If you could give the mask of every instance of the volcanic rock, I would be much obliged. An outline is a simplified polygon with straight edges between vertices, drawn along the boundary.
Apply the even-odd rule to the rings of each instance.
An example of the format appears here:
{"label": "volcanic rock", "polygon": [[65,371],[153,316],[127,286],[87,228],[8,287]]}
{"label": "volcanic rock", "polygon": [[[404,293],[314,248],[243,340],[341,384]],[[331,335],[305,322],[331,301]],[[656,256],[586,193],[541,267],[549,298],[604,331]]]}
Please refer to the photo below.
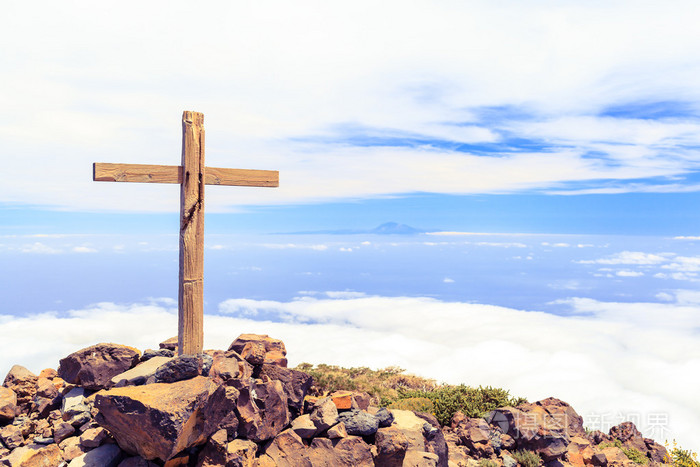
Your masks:
{"label": "volcanic rock", "polygon": [[[242,334],[232,342],[228,350],[233,350],[242,355],[243,351],[247,344],[254,343],[262,345],[265,350],[265,357],[262,363],[267,363],[274,364],[285,367],[287,366],[286,353],[286,349],[284,344],[281,340],[272,338],[267,335],[249,334]],[[252,352],[252,347],[250,347],[248,352]]]}
{"label": "volcanic rock", "polygon": [[318,433],[319,433],[335,425],[339,420],[338,411],[335,405],[330,398],[326,397],[316,401],[310,414],[310,418],[316,427]]}
{"label": "volcanic rock", "polygon": [[68,465],[68,467],[117,467],[124,454],[118,446],[113,444],[106,444],[83,454],[73,459]]}
{"label": "volcanic rock", "polygon": [[159,383],[143,386],[130,386],[112,389],[95,395],[95,406],[98,410],[95,421],[110,431],[121,448],[128,452],[150,460],[157,458],[166,461],[184,449],[204,443],[209,435],[216,429],[215,422],[210,420],[205,423],[202,414],[210,398],[218,387],[210,380],[200,375],[194,378],[169,384]]}
{"label": "volcanic rock", "polygon": [[155,378],[156,371],[163,365],[172,360],[172,357],[154,356],[141,363],[130,369],[120,374],[114,376],[111,380],[112,385],[118,387],[130,385],[137,385],[146,384],[149,378],[153,377]]}
{"label": "volcanic rock", "polygon": [[133,367],[139,362],[140,352],[134,348],[118,344],[102,343],[75,352],[60,360],[58,375],[67,382],[78,385],[86,389],[97,390],[110,388],[113,384],[110,379]]}
{"label": "volcanic rock", "polygon": [[339,420],[343,422],[349,435],[365,436],[369,436],[373,434],[378,430],[379,424],[379,420],[374,416],[365,411],[355,410],[344,412],[339,414]]}
{"label": "volcanic rock", "polygon": [[17,409],[17,398],[16,394],[12,389],[5,387],[0,387],[0,423],[6,422],[11,420],[15,417]]}
{"label": "volcanic rock", "polygon": [[308,374],[298,370],[290,369],[276,365],[270,364],[263,364],[260,368],[259,373],[260,377],[267,377],[273,380],[277,380],[282,383],[287,399],[288,405],[292,414],[297,415],[301,412],[304,403],[304,399],[308,393],[313,383],[313,378]]}
{"label": "volcanic rock", "polygon": [[377,448],[377,455],[375,459],[376,464],[388,467],[402,467],[409,444],[408,440],[404,434],[397,427],[387,427],[378,429],[375,436],[375,444]]}
{"label": "volcanic rock", "polygon": [[262,382],[261,380],[244,381],[240,380],[233,380],[240,394],[236,402],[236,408],[239,419],[239,436],[257,442],[271,439],[284,430],[289,423],[290,417],[287,405],[287,399],[281,381]]}
{"label": "volcanic rock", "polygon": [[7,374],[3,383],[3,387],[12,389],[16,395],[17,400],[16,404],[22,413],[28,413],[33,399],[35,395],[36,391],[37,376],[26,368],[20,365],[14,365]]}
{"label": "volcanic rock", "polygon": [[63,460],[59,447],[55,444],[51,444],[46,446],[32,444],[34,445],[25,446],[15,449],[10,455],[2,460],[3,465],[11,467],[48,467],[59,466]]}

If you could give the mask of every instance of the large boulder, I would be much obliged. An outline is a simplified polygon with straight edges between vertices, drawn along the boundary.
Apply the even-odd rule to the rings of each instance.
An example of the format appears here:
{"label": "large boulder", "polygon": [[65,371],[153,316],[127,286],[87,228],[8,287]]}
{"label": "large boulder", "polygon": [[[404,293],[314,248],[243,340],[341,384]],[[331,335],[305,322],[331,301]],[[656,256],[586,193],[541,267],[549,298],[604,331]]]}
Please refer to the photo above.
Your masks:
{"label": "large boulder", "polygon": [[68,467],[117,467],[123,457],[124,453],[115,444],[106,444],[99,447],[72,459],[68,465]]}
{"label": "large boulder", "polygon": [[326,397],[316,401],[310,414],[310,419],[316,427],[318,434],[337,424],[339,420],[339,416],[337,408],[330,398]]}
{"label": "large boulder", "polygon": [[36,393],[37,376],[26,368],[20,365],[14,365],[7,374],[3,383],[3,387],[12,389],[16,395],[17,399],[16,403],[22,413],[28,413],[34,397]]}
{"label": "large boulder", "polygon": [[291,430],[285,430],[279,434],[265,446],[263,454],[260,458],[257,465],[261,467],[265,466],[290,467],[337,466],[342,467],[371,467],[375,466],[370,446],[358,437],[351,437],[332,440],[325,438],[314,438],[308,448],[299,436]]}
{"label": "large boulder", "polygon": [[562,459],[566,453],[572,436],[586,436],[582,426],[582,418],[566,403],[557,399],[550,398],[539,402],[522,404],[517,407],[506,407],[497,409],[489,413],[486,418],[488,423],[514,439],[517,444],[517,448],[530,450],[536,452],[545,462],[549,462]]}
{"label": "large boulder", "polygon": [[262,378],[267,377],[272,380],[277,380],[282,383],[287,399],[290,410],[294,415],[298,415],[302,410],[305,398],[313,383],[313,378],[306,373],[277,365],[271,364],[264,364],[260,367],[259,374]]}
{"label": "large boulder", "polygon": [[[285,367],[287,366],[286,351],[285,345],[281,340],[272,338],[267,335],[251,334],[242,334],[232,342],[228,350],[233,350],[245,357],[249,361],[253,360],[257,364],[267,363]],[[259,361],[258,355],[260,347],[264,348],[264,353]]]}
{"label": "large boulder", "polygon": [[257,442],[268,440],[274,437],[287,427],[290,420],[290,416],[287,404],[287,399],[281,381],[241,380],[231,380],[234,386],[240,393],[236,402],[236,410],[239,420],[238,433],[240,437]]}
{"label": "large boulder", "polygon": [[348,434],[360,436],[369,436],[375,434],[379,427],[379,420],[374,416],[365,411],[357,410],[352,410],[350,411],[339,413],[339,420],[344,423]]}
{"label": "large boulder", "polygon": [[130,369],[140,362],[140,353],[137,349],[127,346],[109,343],[102,343],[79,350],[60,360],[58,375],[64,380],[69,383],[75,384],[87,389],[94,390],[107,389],[113,386],[112,378]]}
{"label": "large boulder", "polygon": [[0,424],[12,420],[16,416],[17,406],[17,398],[16,393],[12,389],[4,387],[0,387]]}
{"label": "large boulder", "polygon": [[172,357],[155,356],[146,360],[134,367],[111,378],[112,385],[117,387],[131,385],[140,385],[145,384],[151,378],[155,379],[156,371],[163,365],[172,360]]}
{"label": "large boulder", "polygon": [[137,454],[148,460],[157,459],[167,461],[184,449],[197,445],[203,444],[216,429],[220,420],[205,420],[203,414],[211,397],[220,387],[207,378],[200,376],[171,384],[157,383],[144,386],[128,386],[95,394],[95,406],[98,411],[95,420],[112,434],[122,449],[132,454]]}

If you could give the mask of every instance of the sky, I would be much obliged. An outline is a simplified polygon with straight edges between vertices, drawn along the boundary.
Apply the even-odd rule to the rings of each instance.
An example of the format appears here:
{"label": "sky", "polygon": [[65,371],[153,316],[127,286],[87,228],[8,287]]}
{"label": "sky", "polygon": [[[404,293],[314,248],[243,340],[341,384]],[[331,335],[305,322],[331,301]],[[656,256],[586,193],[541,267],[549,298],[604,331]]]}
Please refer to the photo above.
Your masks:
{"label": "sky", "polygon": [[[178,186],[92,182],[93,161],[177,165],[180,160],[182,111],[204,112],[207,166],[280,170],[280,188],[206,187],[205,345],[221,349],[243,331],[269,334],[285,341],[291,363],[311,362],[375,367],[394,365],[443,382],[501,386],[532,400],[554,396],[570,402],[591,428],[605,428],[628,419],[656,440],[674,439],[699,452],[700,402],[694,393],[700,381],[700,128],[700,36],[695,25],[700,6],[694,1],[410,1],[187,2],[8,2],[0,19],[0,155],[3,169],[0,173],[0,375],[19,363],[37,372],[71,352],[104,340],[149,348],[176,333]],[[414,227],[412,236],[373,230],[388,221]]]}

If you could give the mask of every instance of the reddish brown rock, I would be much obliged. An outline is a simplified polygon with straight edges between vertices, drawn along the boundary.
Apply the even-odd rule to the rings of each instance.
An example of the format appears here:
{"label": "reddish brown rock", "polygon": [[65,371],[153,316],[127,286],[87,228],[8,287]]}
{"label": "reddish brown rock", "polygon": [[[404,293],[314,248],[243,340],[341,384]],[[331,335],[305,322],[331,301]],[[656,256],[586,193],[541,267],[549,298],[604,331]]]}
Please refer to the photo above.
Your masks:
{"label": "reddish brown rock", "polygon": [[381,428],[376,432],[375,439],[375,445],[377,449],[377,455],[375,459],[376,464],[388,467],[401,467],[402,465],[409,445],[406,437],[398,428],[392,427]]}
{"label": "reddish brown rock", "polygon": [[24,441],[24,437],[21,428],[18,426],[12,425],[8,425],[0,428],[0,441],[9,449],[13,449],[17,448],[22,445]]}
{"label": "reddish brown rock", "polygon": [[260,465],[268,465],[282,467],[312,467],[312,464],[308,457],[305,446],[301,438],[291,430],[285,430],[279,434],[265,446],[263,454],[260,459]]}
{"label": "reddish brown rock", "polygon": [[266,351],[265,346],[262,342],[247,342],[240,351],[240,355],[248,362],[253,365],[262,365],[265,360]]}
{"label": "reddish brown rock", "polygon": [[36,445],[25,446],[14,450],[7,458],[3,459],[4,465],[15,467],[50,467],[59,466],[63,460],[59,447],[55,444],[50,444],[46,446]]}
{"label": "reddish brown rock", "polygon": [[12,389],[4,387],[0,387],[0,423],[6,422],[12,420],[16,416],[17,406],[17,398],[16,394]]}
{"label": "reddish brown rock", "polygon": [[41,371],[38,376],[40,378],[46,378],[51,380],[52,379],[58,376],[58,374],[56,370],[52,368],[48,368],[41,370]]}
{"label": "reddish brown rock", "polygon": [[209,372],[209,376],[218,382],[223,383],[232,379],[245,379],[250,378],[253,374],[253,367],[235,351],[230,351],[226,352],[220,351],[215,351],[211,353],[213,361],[212,367]]}
{"label": "reddish brown rock", "polygon": [[375,465],[370,446],[360,438],[352,436],[351,437],[334,440],[323,438],[315,438],[311,443],[307,451],[308,458],[313,466],[372,467]]}
{"label": "reddish brown rock", "polygon": [[61,441],[59,444],[64,460],[69,461],[86,453],[88,449],[81,446],[79,438],[76,436],[71,436]]}
{"label": "reddish brown rock", "polygon": [[245,347],[250,343],[263,345],[265,349],[265,357],[262,363],[276,364],[285,367],[287,366],[286,351],[284,344],[281,340],[272,338],[267,335],[249,334],[242,334],[232,343],[228,350],[233,350],[242,355]]}
{"label": "reddish brown rock", "polygon": [[89,449],[98,447],[106,441],[108,437],[108,434],[105,429],[101,427],[95,428],[90,428],[86,430],[81,434],[79,438],[81,446]]}
{"label": "reddish brown rock", "polygon": [[[435,416],[429,413],[415,412],[416,416],[426,421],[428,424],[423,426],[423,433],[425,440],[426,451],[434,454],[438,456],[437,467],[448,467],[449,459],[449,455],[447,443],[443,431],[439,422]],[[502,444],[501,448],[505,448]]]}
{"label": "reddish brown rock", "polygon": [[226,440],[226,432],[222,430],[213,435],[200,453],[197,462],[197,467],[217,467],[224,466],[247,467],[253,467],[258,446],[257,444],[251,441],[238,439],[228,442]]}
{"label": "reddish brown rock", "polygon": [[11,389],[15,392],[17,399],[17,406],[22,413],[28,413],[31,407],[32,402],[36,392],[37,376],[23,366],[18,365],[14,365],[7,374],[2,386]]}
{"label": "reddish brown rock", "polygon": [[134,457],[129,457],[123,460],[119,463],[118,467],[158,467],[158,465],[150,461],[148,461],[138,456],[132,456]]}
{"label": "reddish brown rock", "polygon": [[258,373],[262,379],[266,377],[272,380],[277,380],[282,383],[290,410],[294,415],[298,415],[302,411],[304,400],[313,383],[313,378],[309,375],[301,371],[275,365],[267,364],[263,364],[260,368]]}
{"label": "reddish brown rock", "polygon": [[274,437],[288,426],[290,418],[286,396],[281,381],[273,381],[263,382],[259,380],[248,381],[234,380],[237,384],[236,388],[239,390],[240,394],[236,402],[236,409],[239,420],[238,432],[240,437],[257,442],[268,440]]}
{"label": "reddish brown rock", "polygon": [[204,407],[203,412],[203,417],[207,422],[206,432],[217,432],[223,429],[227,435],[227,439],[231,440],[237,437],[239,421],[236,411],[237,402],[240,392],[233,387],[227,386],[219,386]]}
{"label": "reddish brown rock", "polygon": [[339,416],[337,408],[331,399],[327,397],[317,400],[314,404],[309,417],[316,427],[318,433],[328,429],[338,423],[339,419]]}
{"label": "reddish brown rock", "polygon": [[178,336],[174,336],[160,343],[159,346],[160,349],[165,349],[170,350],[176,352],[178,347]]}
{"label": "reddish brown rock", "polygon": [[107,343],[102,343],[75,352],[60,360],[58,375],[68,383],[75,384],[87,389],[96,390],[111,388],[113,384],[111,379],[135,366],[139,361],[140,353],[137,349],[122,345]]}
{"label": "reddish brown rock", "polygon": [[333,426],[327,430],[326,435],[329,439],[335,439],[349,437],[346,429],[344,423],[340,422]]}
{"label": "reddish brown rock", "polygon": [[550,398],[533,404],[522,404],[516,408],[508,407],[497,409],[489,413],[487,419],[489,423],[511,437],[516,441],[518,448],[532,450],[541,456],[545,462],[561,459],[567,451],[570,440],[570,433],[574,436],[585,433],[580,425],[581,419],[569,405],[557,399]]}
{"label": "reddish brown rock", "polygon": [[466,448],[471,456],[478,458],[484,457],[488,458],[494,455],[494,451],[491,439],[496,433],[488,423],[483,418],[468,418],[460,418],[455,427],[454,431],[459,438],[460,444]]}
{"label": "reddish brown rock", "polygon": [[613,427],[609,430],[609,435],[612,439],[616,439],[620,440],[625,448],[633,448],[638,450],[641,452],[646,453],[647,447],[643,437],[636,427],[634,423],[630,422],[625,422]]}
{"label": "reddish brown rock", "polygon": [[95,395],[95,406],[98,412],[95,418],[98,423],[109,431],[123,450],[150,460],[158,458],[164,461],[172,458],[186,448],[204,443],[209,435],[215,431],[218,420],[204,420],[203,413],[208,401],[219,387],[208,378],[199,376],[194,378],[170,384],[157,383],[143,386],[131,386],[113,389]]}

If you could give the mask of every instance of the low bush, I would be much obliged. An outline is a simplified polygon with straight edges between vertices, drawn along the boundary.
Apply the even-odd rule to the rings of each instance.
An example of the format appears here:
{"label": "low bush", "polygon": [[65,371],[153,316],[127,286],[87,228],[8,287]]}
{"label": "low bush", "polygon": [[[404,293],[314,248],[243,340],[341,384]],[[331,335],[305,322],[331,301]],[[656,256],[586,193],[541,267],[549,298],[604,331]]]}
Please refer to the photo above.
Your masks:
{"label": "low bush", "polygon": [[532,451],[523,449],[519,449],[513,452],[513,456],[518,463],[519,463],[521,467],[537,467],[541,465],[542,461],[538,454]]}

